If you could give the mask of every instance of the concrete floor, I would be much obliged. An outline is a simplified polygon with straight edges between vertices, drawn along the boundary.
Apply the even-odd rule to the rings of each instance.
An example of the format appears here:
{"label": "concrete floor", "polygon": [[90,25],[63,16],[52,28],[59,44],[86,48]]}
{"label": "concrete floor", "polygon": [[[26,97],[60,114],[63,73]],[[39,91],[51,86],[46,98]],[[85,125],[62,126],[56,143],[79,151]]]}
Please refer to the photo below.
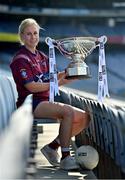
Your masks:
{"label": "concrete floor", "polygon": [[[35,178],[36,179],[55,179],[53,180],[60,179],[96,179],[96,178],[92,171],[79,169],[80,170],[69,171],[61,170],[58,166],[58,168],[53,167],[41,153],[40,150],[41,146],[42,147],[46,144],[48,143],[55,138],[58,132],[59,126],[59,124],[57,123],[43,123],[45,124],[41,124],[43,129],[43,133],[39,133],[38,136],[38,149],[37,147],[35,158],[37,162],[37,172]],[[75,151],[74,153],[73,145],[71,145],[71,154],[74,155]],[[60,150],[59,148],[59,152],[60,154]]]}

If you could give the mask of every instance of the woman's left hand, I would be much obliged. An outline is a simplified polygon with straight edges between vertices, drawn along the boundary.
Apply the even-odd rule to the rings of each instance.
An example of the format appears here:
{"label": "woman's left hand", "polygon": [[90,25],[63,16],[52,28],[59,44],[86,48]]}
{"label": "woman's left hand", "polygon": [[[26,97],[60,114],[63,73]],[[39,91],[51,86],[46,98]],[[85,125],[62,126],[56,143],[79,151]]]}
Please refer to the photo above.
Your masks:
{"label": "woman's left hand", "polygon": [[65,71],[61,72],[58,74],[58,76],[59,85],[62,85],[70,83],[74,81],[74,80],[78,80],[78,78],[76,77],[70,77],[69,79],[67,72]]}

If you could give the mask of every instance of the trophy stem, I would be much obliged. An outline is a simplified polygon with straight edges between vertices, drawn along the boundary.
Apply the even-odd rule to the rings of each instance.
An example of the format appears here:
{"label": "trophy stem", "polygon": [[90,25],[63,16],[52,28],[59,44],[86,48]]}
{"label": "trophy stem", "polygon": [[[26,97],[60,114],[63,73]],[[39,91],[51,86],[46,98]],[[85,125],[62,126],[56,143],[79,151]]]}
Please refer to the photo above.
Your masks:
{"label": "trophy stem", "polygon": [[70,57],[72,58],[71,60],[71,64],[70,62],[67,68],[67,73],[71,76],[67,77],[67,79],[71,79],[77,77],[78,79],[82,79],[80,78],[84,79],[92,77],[90,75],[90,73],[89,68],[85,62],[82,60],[84,59],[83,55],[79,54],[74,54]]}
{"label": "trophy stem", "polygon": [[83,62],[85,58],[84,59],[83,55],[79,54],[73,54],[71,57],[73,62],[77,62],[82,63]]}

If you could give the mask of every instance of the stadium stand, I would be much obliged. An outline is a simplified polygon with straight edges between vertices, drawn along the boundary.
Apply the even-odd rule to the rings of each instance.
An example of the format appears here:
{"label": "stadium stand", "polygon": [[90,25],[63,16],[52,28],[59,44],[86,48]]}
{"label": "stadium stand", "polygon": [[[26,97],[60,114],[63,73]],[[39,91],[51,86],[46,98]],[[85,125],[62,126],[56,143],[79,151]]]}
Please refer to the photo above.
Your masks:
{"label": "stadium stand", "polygon": [[[61,0],[63,1],[55,0],[24,0],[26,1],[18,0],[0,0],[0,75],[6,73],[6,69],[10,74],[8,66],[12,57],[17,49],[20,47],[17,35],[17,29],[20,22],[25,18],[32,17],[36,19],[45,30],[40,32],[41,40],[39,45],[48,55],[48,46],[44,43],[45,37],[49,36],[56,39],[73,36],[97,36],[106,35],[108,39],[106,46],[106,59],[108,80],[110,96],[115,98],[124,100],[125,96],[125,54],[124,50],[125,44],[125,4],[123,0],[116,1],[114,0],[105,0],[105,4],[103,0],[75,0],[69,1]],[[110,106],[112,102],[111,100],[108,101],[110,105],[100,104],[94,99],[90,99],[89,95],[85,98],[83,97],[83,93],[90,92],[90,93],[97,94],[98,58],[98,49],[96,49],[85,61],[90,68],[92,76],[92,78],[88,80],[74,82],[69,86],[65,87],[74,89],[73,93],[71,93],[70,89],[68,93],[62,90],[61,95],[61,101],[69,103],[81,108],[86,107],[90,111],[92,118],[92,122],[91,126],[76,137],[76,142],[78,146],[88,143],[94,146],[100,152],[100,161],[99,166],[94,170],[99,179],[113,179],[117,178],[120,179],[125,177],[125,159],[124,123],[125,113],[124,102],[118,106],[117,101],[115,108]],[[60,71],[65,68],[69,62],[57,51],[56,52],[57,67]],[[5,112],[2,107],[0,113],[1,115],[3,112],[3,117],[6,117]],[[74,94],[77,90],[83,92],[78,96]],[[2,99],[0,103],[3,103],[3,97]],[[3,127],[1,122],[0,126]],[[3,84],[1,80],[0,84]]]}

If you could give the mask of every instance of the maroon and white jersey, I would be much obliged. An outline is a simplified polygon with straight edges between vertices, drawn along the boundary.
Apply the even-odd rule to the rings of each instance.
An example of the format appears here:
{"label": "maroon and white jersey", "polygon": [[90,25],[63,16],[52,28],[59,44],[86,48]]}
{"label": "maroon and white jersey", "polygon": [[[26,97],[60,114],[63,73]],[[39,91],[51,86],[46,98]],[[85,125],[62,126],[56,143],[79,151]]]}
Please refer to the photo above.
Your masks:
{"label": "maroon and white jersey", "polygon": [[[24,101],[27,95],[31,94],[31,92],[27,90],[23,85],[33,81],[38,82],[49,82],[49,70],[48,57],[43,53],[37,50],[35,54],[32,53],[27,49],[23,46],[16,54],[13,59],[10,65],[11,70],[17,87],[18,94],[17,107],[19,107]],[[39,100],[43,101],[44,100],[48,100],[49,95],[49,91],[43,91],[45,92],[41,92],[35,93],[33,95],[33,100]]]}

